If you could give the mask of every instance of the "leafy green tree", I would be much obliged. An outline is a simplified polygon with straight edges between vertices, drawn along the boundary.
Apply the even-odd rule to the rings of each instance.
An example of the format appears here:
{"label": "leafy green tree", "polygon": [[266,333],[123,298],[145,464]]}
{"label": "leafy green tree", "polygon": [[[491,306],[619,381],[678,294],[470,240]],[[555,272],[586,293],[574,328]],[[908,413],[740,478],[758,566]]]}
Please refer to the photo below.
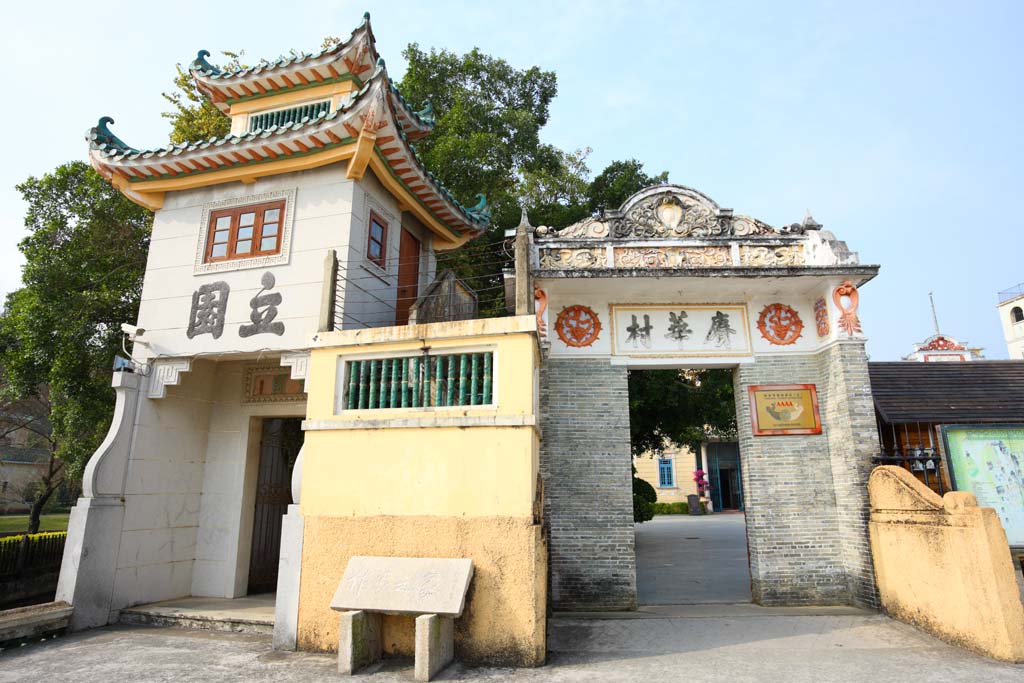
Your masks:
{"label": "leafy green tree", "polygon": [[29,530],[38,529],[38,514],[59,482],[57,468],[64,477],[79,478],[85,463],[102,440],[112,416],[113,398],[110,388],[110,373],[113,357],[121,348],[120,323],[136,320],[153,214],[131,202],[85,163],[76,161],[65,164],[39,178],[31,177],[17,187],[29,207],[24,223],[29,233],[18,246],[25,259],[21,288],[8,295],[0,322],[0,363],[4,376],[4,401],[35,399],[46,403],[51,431],[45,436],[60,467],[52,466],[54,486],[44,486],[33,506]]}
{"label": "leafy green tree", "polygon": [[587,208],[592,213],[604,209],[610,210],[618,208],[629,196],[646,187],[668,181],[668,170],[654,176],[649,176],[644,172],[642,163],[634,159],[622,161],[615,161],[610,164],[591,182],[587,192]]}
{"label": "leafy green tree", "polygon": [[449,256],[442,257],[444,265],[452,267],[480,294],[482,315],[504,313],[501,267],[509,261],[502,241],[504,230],[516,226],[520,219],[520,203],[525,197],[534,225],[551,219],[566,220],[586,212],[579,208],[573,213],[563,213],[564,208],[583,204],[588,172],[585,161],[588,150],[566,153],[540,141],[540,130],[548,121],[551,103],[558,91],[555,73],[535,67],[521,70],[476,49],[461,55],[445,50],[424,51],[416,44],[410,44],[403,53],[409,67],[398,88],[410,103],[430,102],[437,120],[432,134],[417,143],[417,151],[424,164],[464,204],[472,206],[478,193],[486,196],[494,214],[487,234]]}
{"label": "leafy green tree", "polygon": [[629,388],[631,444],[633,455],[663,452],[667,440],[685,446],[697,453],[701,443],[711,436],[730,437],[736,434],[736,418],[732,371],[727,369],[704,370],[657,370],[629,371]]}

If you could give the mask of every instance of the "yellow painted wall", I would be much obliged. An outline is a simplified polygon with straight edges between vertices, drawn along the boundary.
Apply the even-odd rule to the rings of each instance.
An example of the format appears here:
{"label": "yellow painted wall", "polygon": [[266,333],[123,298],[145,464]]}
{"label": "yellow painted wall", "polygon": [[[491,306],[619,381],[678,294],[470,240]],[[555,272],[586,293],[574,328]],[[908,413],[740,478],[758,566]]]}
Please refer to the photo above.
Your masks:
{"label": "yellow painted wall", "polygon": [[[657,502],[663,503],[682,502],[687,502],[689,494],[697,494],[696,484],[693,480],[693,472],[695,468],[695,459],[689,448],[675,447],[665,450],[663,456],[645,455],[633,458],[633,463],[637,471],[636,476],[650,483],[654,488],[657,494]],[[658,457],[673,458],[675,469],[675,481],[672,487],[660,487]]]}
{"label": "yellow painted wall", "polygon": [[495,408],[471,407],[424,409],[397,409],[354,411],[344,411],[346,417],[356,418],[387,417],[421,417],[428,415],[492,414],[497,415],[534,415],[535,373],[539,361],[535,333],[535,319],[531,316],[342,331],[318,334],[319,341],[325,348],[314,349],[311,353],[307,390],[309,405],[307,416],[310,420],[335,418],[335,379],[339,358],[364,357],[368,354],[379,357],[419,350],[426,344],[434,353],[451,352],[466,348],[495,350]]}
{"label": "yellow painted wall", "polygon": [[1024,612],[1013,569],[1007,538],[993,508],[979,507],[973,494],[953,491],[940,498],[904,468],[885,466],[874,469],[869,480],[871,511],[869,527],[876,579],[883,606],[892,616],[915,625],[942,638],[996,659],[1024,662]]}
{"label": "yellow painted wall", "polygon": [[[351,555],[431,557],[470,557],[476,569],[464,616],[456,621],[457,656],[470,663],[536,665],[544,663],[547,551],[537,511],[541,504],[538,483],[539,435],[536,427],[538,350],[533,316],[523,317],[347,331],[319,334],[305,382],[308,396],[300,505],[305,522],[298,625],[298,642],[302,649],[332,650],[337,647],[337,615],[328,605]],[[421,349],[426,343],[434,353],[494,351],[493,406],[359,410],[337,410],[339,364],[353,358],[387,357]],[[388,652],[411,653],[412,619],[395,617],[385,620],[385,646]]]}
{"label": "yellow painted wall", "polygon": [[537,439],[533,428],[475,428],[342,430],[305,432],[301,511],[304,516],[399,515],[483,516],[529,517],[532,513],[537,473]]}
{"label": "yellow painted wall", "polygon": [[[463,616],[456,620],[456,658],[467,664],[506,666],[536,666],[544,663],[545,653],[547,553],[540,526],[528,518],[488,517],[382,516],[374,517],[315,517],[306,519],[299,608],[298,645],[301,650],[332,651],[338,647],[338,613],[329,608],[330,601],[351,555],[460,558],[471,557],[475,568]],[[413,617],[388,616],[384,618],[383,643],[386,653],[413,655]]]}

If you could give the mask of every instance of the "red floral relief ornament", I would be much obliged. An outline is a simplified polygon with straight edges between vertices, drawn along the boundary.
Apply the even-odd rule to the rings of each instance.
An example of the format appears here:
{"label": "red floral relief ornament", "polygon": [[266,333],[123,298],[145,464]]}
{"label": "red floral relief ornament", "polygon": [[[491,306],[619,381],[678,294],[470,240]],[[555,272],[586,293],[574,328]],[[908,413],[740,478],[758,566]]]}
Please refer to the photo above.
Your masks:
{"label": "red floral relief ornament", "polygon": [[794,343],[801,335],[803,328],[803,323],[798,314],[793,308],[780,303],[776,303],[765,306],[760,315],[757,324],[758,328],[765,339],[775,345],[789,345]]}
{"label": "red floral relief ornament", "polygon": [[942,336],[938,336],[926,345],[922,350],[933,351],[941,350],[944,351],[965,351],[966,347],[948,338]]}
{"label": "red floral relief ornament", "polygon": [[[840,328],[846,332],[849,337],[861,331],[861,326],[856,312],[859,304],[859,295],[856,287],[848,279],[833,290],[832,299],[841,312],[838,324]],[[843,297],[848,298],[848,306],[844,306]]]}
{"label": "red floral relief ornament", "polygon": [[601,325],[596,313],[588,307],[580,305],[573,305],[564,309],[558,314],[555,324],[556,333],[563,343],[568,346],[577,348],[590,346],[597,339],[601,329]]}
{"label": "red floral relief ornament", "polygon": [[823,296],[815,301],[814,307],[816,328],[818,337],[823,338],[828,336],[830,332],[830,325],[827,302]]}

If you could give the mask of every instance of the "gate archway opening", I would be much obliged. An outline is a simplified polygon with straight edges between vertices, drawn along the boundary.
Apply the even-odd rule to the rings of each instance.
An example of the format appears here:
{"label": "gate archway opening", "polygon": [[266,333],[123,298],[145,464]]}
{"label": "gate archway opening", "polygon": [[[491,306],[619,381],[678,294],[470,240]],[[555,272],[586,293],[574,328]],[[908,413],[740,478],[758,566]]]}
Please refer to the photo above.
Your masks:
{"label": "gate archway opening", "polygon": [[[634,538],[638,605],[682,605],[716,603],[750,603],[751,591],[745,520],[742,510],[742,473],[737,440],[732,368],[703,369],[676,368],[672,369],[631,369],[628,374],[634,503]],[[644,504],[653,497],[653,505]]]}
{"label": "gate archway opening", "polygon": [[[637,192],[620,206],[561,229],[521,225],[517,234],[528,236],[529,272],[538,305],[538,325],[545,337],[541,384],[541,471],[545,485],[545,520],[549,533],[551,603],[556,610],[612,610],[636,608],[638,597],[631,485],[628,371],[660,368],[733,368],[737,429],[736,477],[740,480],[748,543],[751,596],[755,603],[778,605],[878,605],[867,533],[867,478],[876,444],[874,415],[862,332],[857,313],[860,287],[876,275],[879,267],[860,264],[857,254],[811,218],[780,228],[720,207],[703,193],[680,185],[656,185]],[[724,453],[715,452],[721,494]],[[731,469],[727,466],[729,499],[735,496]]]}

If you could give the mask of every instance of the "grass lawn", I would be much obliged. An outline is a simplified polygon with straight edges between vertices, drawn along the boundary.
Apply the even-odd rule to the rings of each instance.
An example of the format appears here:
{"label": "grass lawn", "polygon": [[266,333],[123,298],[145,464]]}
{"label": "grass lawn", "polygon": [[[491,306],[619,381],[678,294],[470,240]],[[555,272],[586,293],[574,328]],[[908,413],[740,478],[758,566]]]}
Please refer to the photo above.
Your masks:
{"label": "grass lawn", "polygon": [[[67,531],[69,513],[61,513],[59,514],[45,514],[41,516],[40,525],[40,531]],[[23,532],[27,529],[28,523],[28,515],[6,515],[0,517],[0,532]]]}

